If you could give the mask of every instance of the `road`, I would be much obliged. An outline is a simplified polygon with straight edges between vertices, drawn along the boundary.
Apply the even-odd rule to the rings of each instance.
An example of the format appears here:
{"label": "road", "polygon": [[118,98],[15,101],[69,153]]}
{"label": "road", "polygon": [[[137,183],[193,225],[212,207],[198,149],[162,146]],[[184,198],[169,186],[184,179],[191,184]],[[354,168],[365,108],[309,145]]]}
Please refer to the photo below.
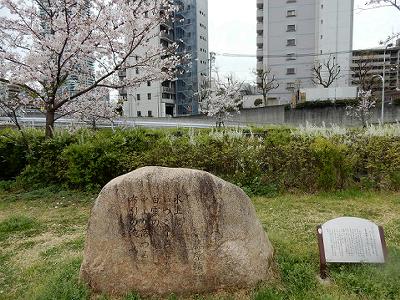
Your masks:
{"label": "road", "polygon": [[[112,125],[111,122],[99,122],[96,126],[100,128],[113,128],[117,127],[128,128],[138,127],[153,128],[209,128],[215,127],[215,122],[212,120],[190,120],[186,118],[182,119],[172,118],[160,118],[158,119],[139,119],[131,120],[121,119],[115,120]],[[45,117],[23,117],[19,119],[20,124],[29,127],[45,127]],[[87,123],[68,118],[61,118],[56,121],[56,126],[61,127],[75,127],[79,126],[86,127],[91,126]],[[0,117],[0,125],[3,126],[14,125],[8,117]],[[232,124],[230,123],[226,125],[232,127],[242,126],[238,124]]]}

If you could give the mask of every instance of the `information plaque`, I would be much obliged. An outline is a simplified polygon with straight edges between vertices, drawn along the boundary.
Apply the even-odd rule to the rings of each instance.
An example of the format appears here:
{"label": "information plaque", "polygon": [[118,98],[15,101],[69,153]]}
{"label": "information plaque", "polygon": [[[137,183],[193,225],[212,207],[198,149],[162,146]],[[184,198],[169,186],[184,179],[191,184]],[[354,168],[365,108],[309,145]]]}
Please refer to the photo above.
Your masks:
{"label": "information plaque", "polygon": [[320,259],[320,272],[323,279],[327,277],[327,263],[366,263],[381,264],[385,263],[387,256],[387,250],[383,228],[368,220],[350,217],[344,217],[331,220],[322,225],[317,227],[317,233],[319,245]]}

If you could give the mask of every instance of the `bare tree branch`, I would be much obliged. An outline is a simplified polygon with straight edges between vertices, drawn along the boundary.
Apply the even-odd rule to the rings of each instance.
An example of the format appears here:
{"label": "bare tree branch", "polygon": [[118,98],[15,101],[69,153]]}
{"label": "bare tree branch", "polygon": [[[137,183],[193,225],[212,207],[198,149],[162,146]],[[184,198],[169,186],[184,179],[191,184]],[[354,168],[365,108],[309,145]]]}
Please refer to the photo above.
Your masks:
{"label": "bare tree branch", "polygon": [[263,105],[267,107],[267,100],[268,100],[267,96],[270,91],[279,88],[280,85],[276,79],[275,75],[271,75],[271,69],[266,67],[265,68],[257,70],[254,75],[257,75],[257,85],[258,89],[262,92],[263,98]]}
{"label": "bare tree branch", "polygon": [[312,69],[313,76],[312,80],[314,84],[318,85],[322,85],[325,89],[331,86],[337,79],[341,77],[341,71],[340,67],[337,63],[335,58],[331,55],[330,55],[328,60],[323,62],[322,65],[320,61],[316,61]]}

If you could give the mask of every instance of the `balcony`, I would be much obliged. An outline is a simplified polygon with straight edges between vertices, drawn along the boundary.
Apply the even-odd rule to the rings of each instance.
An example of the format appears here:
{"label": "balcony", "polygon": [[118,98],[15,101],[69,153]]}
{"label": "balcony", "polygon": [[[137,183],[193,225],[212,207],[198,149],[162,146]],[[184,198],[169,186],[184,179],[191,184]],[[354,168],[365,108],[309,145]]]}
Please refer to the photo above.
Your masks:
{"label": "balcony", "polygon": [[123,88],[120,88],[119,91],[119,96],[123,97],[127,97],[127,93],[128,95],[127,90],[124,86]]}
{"label": "balcony", "polygon": [[169,104],[175,104],[176,100],[170,97],[165,97],[167,96],[163,94],[161,98],[161,102]]}
{"label": "balcony", "polygon": [[263,57],[263,49],[257,49],[257,57]]}
{"label": "balcony", "polygon": [[160,33],[160,37],[161,39],[165,39],[171,42],[173,42],[173,38],[172,34],[168,33],[164,31],[161,31]]}
{"label": "balcony", "polygon": [[257,36],[257,46],[259,44],[263,44],[264,40],[263,42],[263,36]]}
{"label": "balcony", "polygon": [[118,76],[121,78],[125,78],[126,76],[126,69],[122,69],[124,70],[119,70],[118,72]]}
{"label": "balcony", "polygon": [[174,87],[164,87],[163,85],[162,90],[163,93],[175,94],[176,91]]}
{"label": "balcony", "polygon": [[165,20],[161,21],[161,24],[159,25],[167,26],[165,27],[171,28],[173,27],[173,23],[172,20],[168,19],[169,20]]}
{"label": "balcony", "polygon": [[263,18],[264,16],[264,10],[258,9],[257,12],[257,18]]}

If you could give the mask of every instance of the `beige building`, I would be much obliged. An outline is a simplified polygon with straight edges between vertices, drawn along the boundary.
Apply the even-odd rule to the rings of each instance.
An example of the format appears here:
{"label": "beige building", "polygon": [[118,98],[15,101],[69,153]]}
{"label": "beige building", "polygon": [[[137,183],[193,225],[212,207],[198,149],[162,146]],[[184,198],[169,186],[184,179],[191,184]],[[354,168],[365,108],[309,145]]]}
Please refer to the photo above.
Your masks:
{"label": "beige building", "polygon": [[391,47],[384,49],[383,47],[379,48],[357,50],[353,51],[353,56],[351,68],[352,72],[352,84],[365,89],[371,89],[380,92],[382,88],[382,82],[379,80],[378,75],[382,76],[384,67],[385,65],[385,88],[389,96],[391,91],[400,90],[400,39]]}

